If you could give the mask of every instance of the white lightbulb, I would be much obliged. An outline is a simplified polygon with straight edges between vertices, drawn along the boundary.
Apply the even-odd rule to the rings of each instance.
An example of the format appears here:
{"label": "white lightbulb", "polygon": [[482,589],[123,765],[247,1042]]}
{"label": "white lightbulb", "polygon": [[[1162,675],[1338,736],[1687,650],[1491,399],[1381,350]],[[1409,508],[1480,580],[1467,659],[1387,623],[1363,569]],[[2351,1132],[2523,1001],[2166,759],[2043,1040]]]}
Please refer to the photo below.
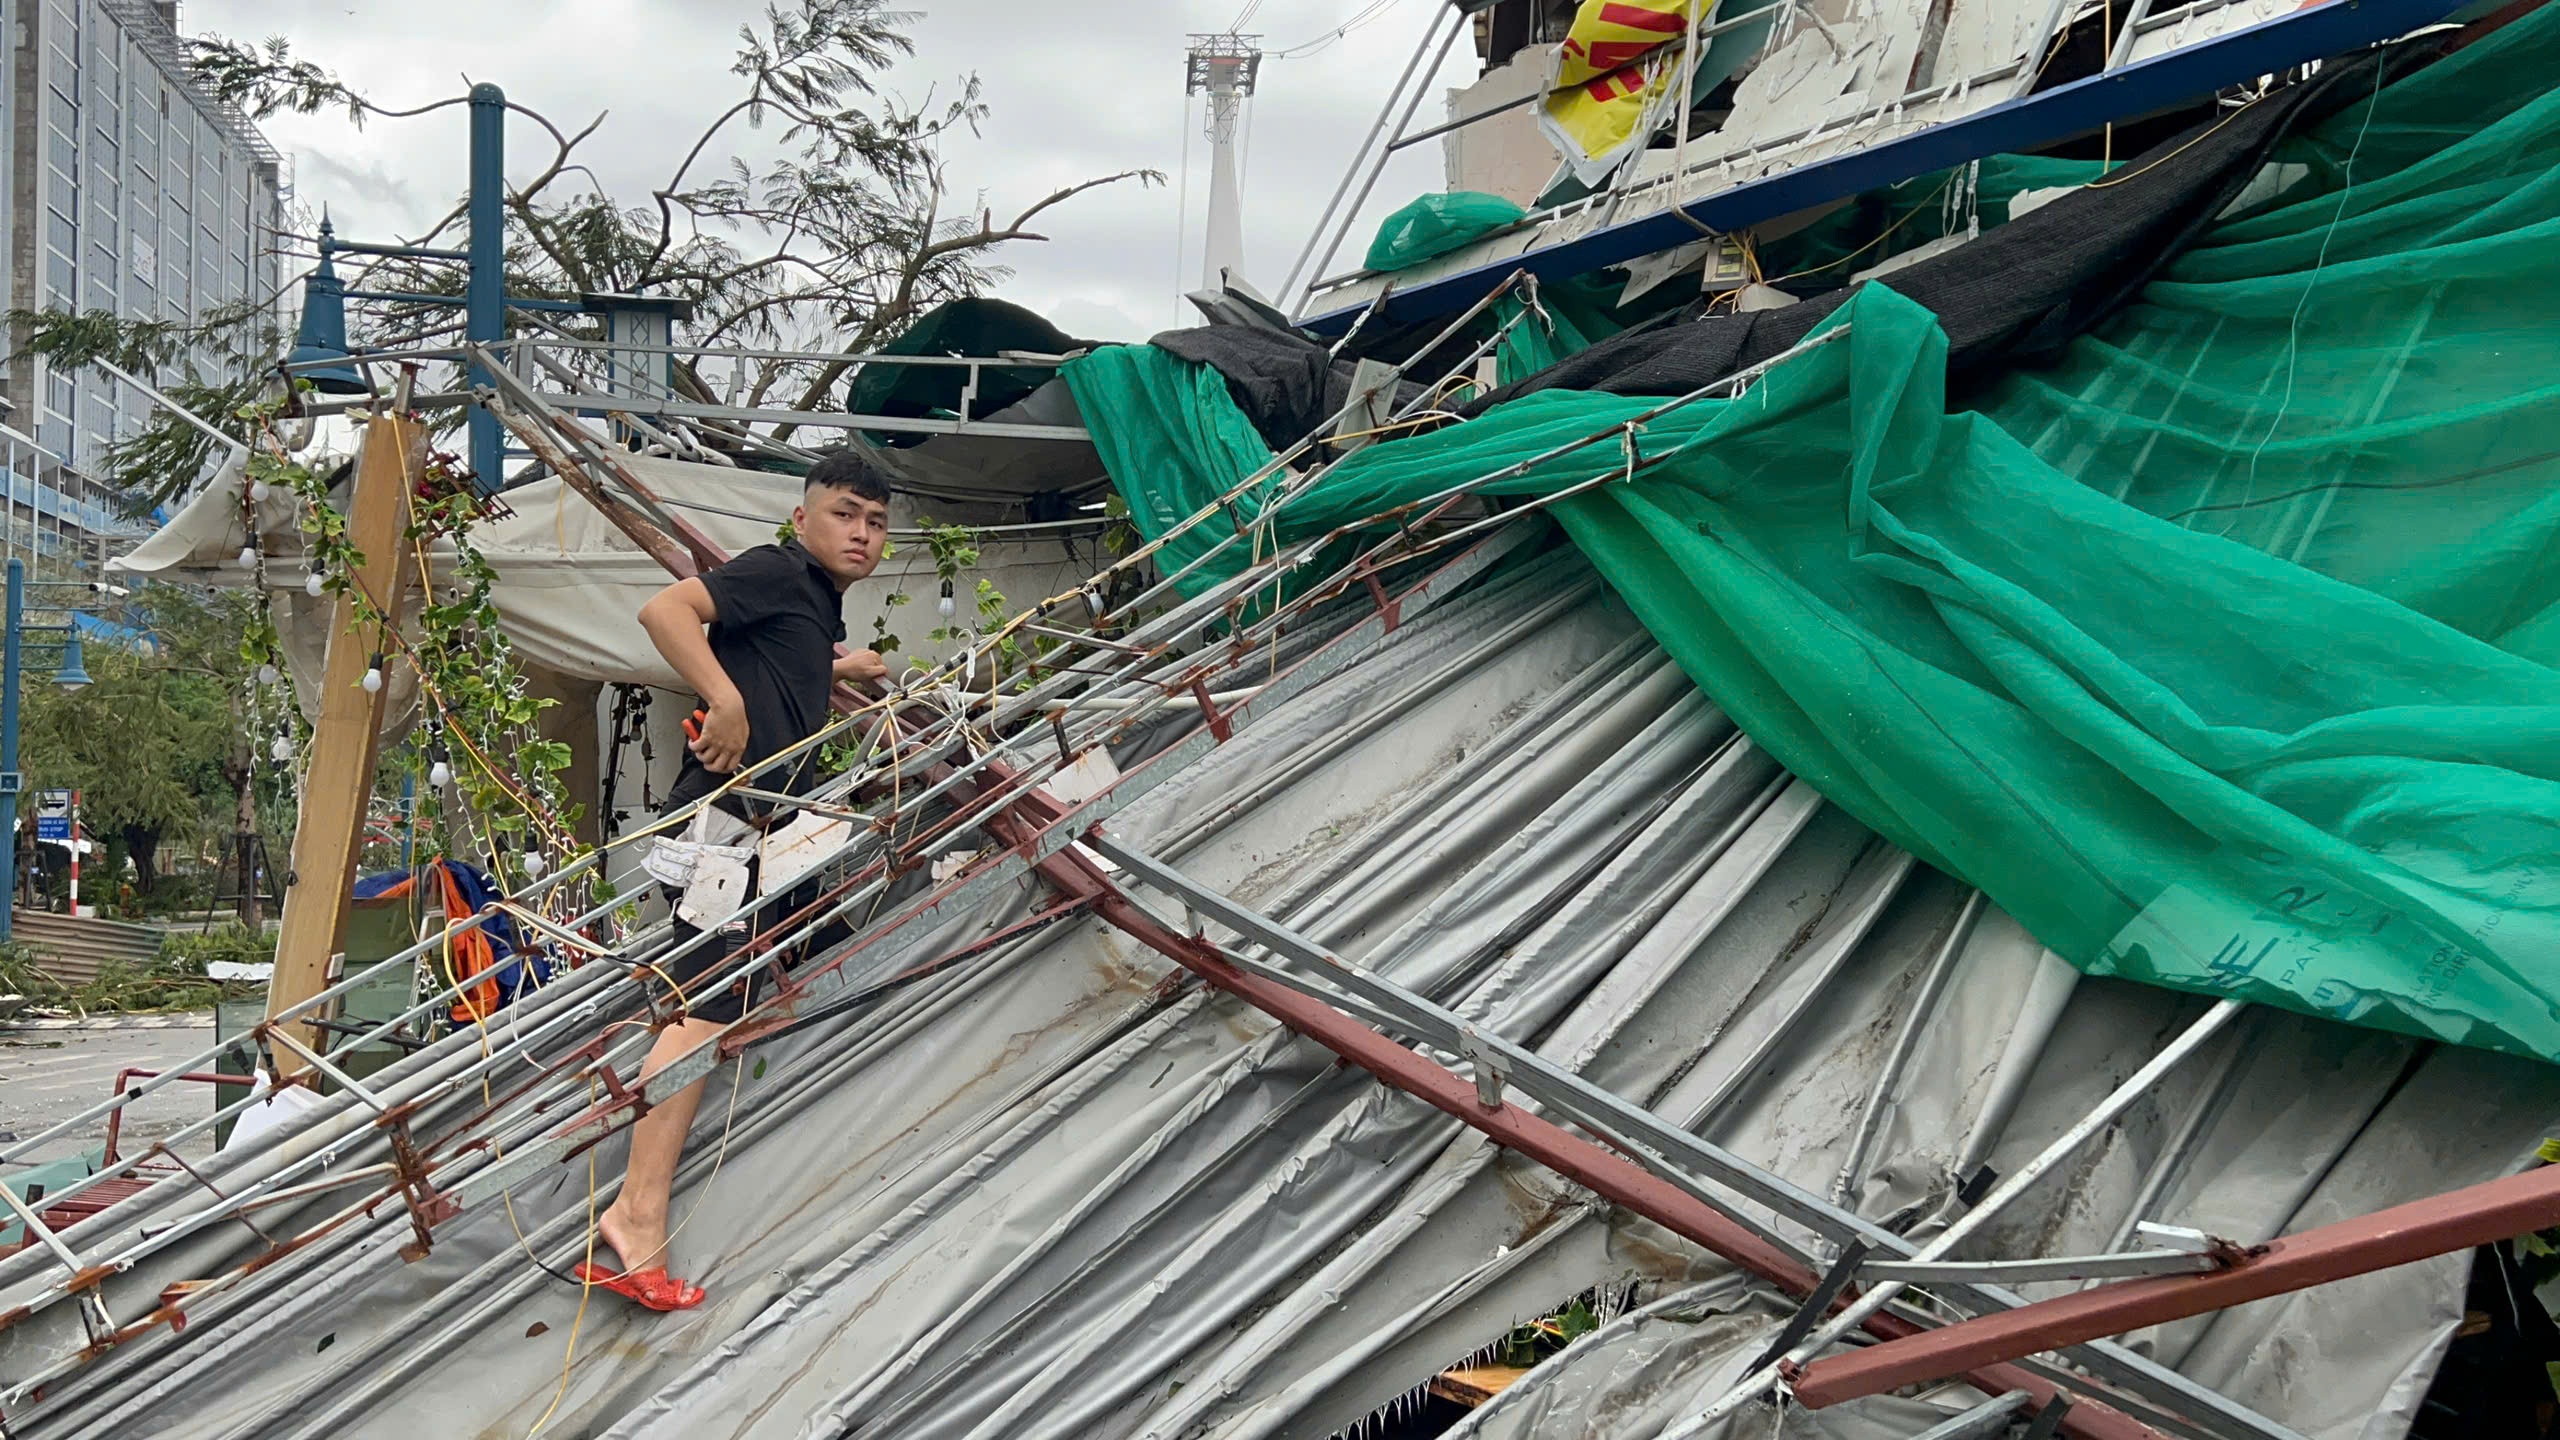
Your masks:
{"label": "white lightbulb", "polygon": [[383,684],[383,676],[379,667],[374,667],[365,672],[361,682],[362,688],[369,693],[379,692]]}
{"label": "white lightbulb", "polygon": [[249,497],[253,503],[262,503],[267,500],[272,492],[272,487],[266,482],[262,480],[252,481],[249,490]]}
{"label": "white lightbulb", "polygon": [[440,789],[450,784],[452,777],[451,767],[444,759],[438,759],[431,764],[428,778],[430,787]]}
{"label": "white lightbulb", "polygon": [[258,682],[262,685],[274,685],[280,680],[280,672],[278,667],[272,663],[266,663],[261,665],[257,673]]}
{"label": "white lightbulb", "polygon": [[524,856],[523,867],[528,877],[538,879],[545,871],[547,864],[545,857],[540,852],[530,852]]}
{"label": "white lightbulb", "polygon": [[273,742],[270,748],[271,759],[278,763],[287,763],[293,758],[293,748],[291,742],[285,735],[279,734]]}
{"label": "white lightbulb", "polygon": [[947,590],[940,595],[937,604],[938,615],[947,620],[953,617],[956,611],[956,603],[953,595]]}
{"label": "white lightbulb", "polygon": [[256,566],[258,559],[258,552],[254,545],[243,546],[237,557],[237,564],[244,569],[251,569]]}
{"label": "white lightbulb", "polygon": [[304,587],[306,594],[315,598],[321,596],[324,590],[324,577],[319,571],[314,570],[307,576]]}

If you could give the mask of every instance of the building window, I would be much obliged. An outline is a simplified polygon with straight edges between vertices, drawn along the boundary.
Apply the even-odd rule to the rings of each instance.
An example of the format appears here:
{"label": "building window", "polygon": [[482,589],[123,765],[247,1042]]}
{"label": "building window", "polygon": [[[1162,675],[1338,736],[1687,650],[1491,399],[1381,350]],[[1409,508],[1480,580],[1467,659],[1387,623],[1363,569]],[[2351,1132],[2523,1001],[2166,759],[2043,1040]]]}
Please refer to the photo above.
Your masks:
{"label": "building window", "polygon": [[92,244],[88,265],[88,306],[92,308],[112,310],[116,308],[117,297],[116,280],[118,268],[114,251],[104,243]]}

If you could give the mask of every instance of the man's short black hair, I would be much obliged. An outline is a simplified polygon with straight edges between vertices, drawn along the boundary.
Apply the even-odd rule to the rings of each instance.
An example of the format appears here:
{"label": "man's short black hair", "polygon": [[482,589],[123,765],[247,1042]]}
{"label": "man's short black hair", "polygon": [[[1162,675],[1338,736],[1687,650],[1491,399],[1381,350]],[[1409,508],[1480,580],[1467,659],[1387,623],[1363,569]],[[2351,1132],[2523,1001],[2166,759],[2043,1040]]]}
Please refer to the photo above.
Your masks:
{"label": "man's short black hair", "polygon": [[805,478],[804,492],[821,488],[848,490],[858,497],[886,505],[890,498],[890,487],[886,478],[876,467],[849,446],[827,452],[811,469]]}

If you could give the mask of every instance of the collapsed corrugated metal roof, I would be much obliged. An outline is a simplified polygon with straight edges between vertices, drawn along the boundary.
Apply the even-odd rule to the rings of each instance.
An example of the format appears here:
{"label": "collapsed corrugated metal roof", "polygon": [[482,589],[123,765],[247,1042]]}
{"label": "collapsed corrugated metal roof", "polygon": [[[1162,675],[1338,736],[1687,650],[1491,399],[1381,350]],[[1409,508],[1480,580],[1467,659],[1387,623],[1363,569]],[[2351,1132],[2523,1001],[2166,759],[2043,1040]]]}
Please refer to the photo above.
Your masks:
{"label": "collapsed corrugated metal roof", "polygon": [[[236,1220],[177,1239],[167,1228],[207,1198],[183,1177],[67,1237],[97,1253],[150,1249],[100,1290],[119,1323],[174,1284],[186,1328],[150,1327],[11,1402],[15,1435],[389,1435],[436,1429],[627,1436],[1325,1434],[1392,1400],[1525,1316],[1597,1285],[1725,1319],[1640,1318],[1571,1351],[1477,1420],[1487,1434],[1553,1434],[1554,1407],[1617,1417],[1591,1434],[1642,1435],[1764,1342],[1785,1312],[1694,1248],[1364,1076],[1093,920],[1067,919],[887,989],[888,977],[1048,908],[1019,883],[864,949],[841,991],[718,1077],[678,1193],[681,1253],[715,1296],[701,1311],[671,1317],[593,1303],[555,1277],[582,1256],[591,1180],[616,1174],[614,1151],[540,1168],[498,1205],[476,1195],[415,1265],[393,1259],[413,1230],[397,1202],[353,1218],[215,1296],[182,1295],[268,1248]],[[1841,1191],[1870,1217],[1944,1215],[1960,1180],[2033,1154],[2193,1017],[2198,1002],[2110,981],[2077,981],[1995,909],[1968,916],[1963,888],[1914,865],[1788,778],[1716,714],[1578,561],[1532,554],[1473,594],[1363,644],[1336,675],[1256,717],[1110,820],[1109,834],[1813,1192],[1831,1191],[1882,1074],[1875,1146]],[[2248,1241],[2504,1172],[2530,1147],[2560,1090],[2548,1068],[2273,1014],[2225,1037],[2004,1215],[1982,1254],[2097,1252],[2140,1216]],[[2136,1345],[2274,1422],[2207,1432],[2354,1436],[2408,1415],[2460,1313],[2462,1256],[2139,1338]],[[499,1094],[557,1066],[597,1019],[629,1012],[628,986],[596,965],[490,1027]],[[338,1150],[324,1180],[389,1157],[360,1100],[341,1095],[315,1127],[259,1156],[222,1156],[206,1179],[229,1192],[295,1155]],[[67,1304],[0,1331],[0,1366],[23,1381],[88,1344]],[[1788,1433],[1909,1434],[1953,1401],[1858,1401]],[[282,1238],[364,1192],[359,1187],[270,1206],[258,1228]],[[396,1072],[419,1078],[477,1061],[484,1037],[465,1031]],[[60,1277],[35,1250],[0,1269],[12,1305]],[[495,1157],[426,1140],[452,1186]],[[528,1136],[567,1115],[517,1113]]]}
{"label": "collapsed corrugated metal roof", "polygon": [[[2523,1167],[2560,1081],[2537,1062],[2084,977],[1982,896],[1880,839],[1753,743],[1655,642],[1661,598],[1554,545],[1535,511],[1482,505],[1491,476],[1443,469],[1429,497],[1309,535],[1264,522],[1319,489],[1441,451],[1411,440],[1378,465],[1289,471],[1203,405],[1185,412],[1251,471],[1159,521],[1167,578],[1134,603],[1068,589],[1035,611],[1111,622],[1064,638],[1083,657],[1018,692],[986,689],[974,656],[838,732],[868,754],[816,800],[876,820],[840,833],[825,910],[774,922],[787,935],[844,917],[863,932],[797,975],[787,1014],[633,1087],[654,1007],[631,968],[661,956],[664,934],[564,912],[560,877],[519,896],[518,921],[596,959],[502,1013],[334,1096],[277,1136],[181,1174],[0,1264],[0,1397],[13,1435],[312,1436],[461,1428],[595,1434],[1322,1435],[1359,1422],[1523,1318],[1588,1293],[1637,1307],[1532,1371],[1466,1423],[1475,1435],[1909,1435],[1958,1412],[2065,1394],[2075,1435],[2358,1436],[2405,1430],[2463,1316],[2468,1250],[2030,1360],[1946,1366],[1918,1388],[1805,1410],[1765,1383],[1827,1313],[1822,1271],[1862,1286],[1847,1315],[1882,1340],[2077,1290],[2082,1276],[2248,1272],[2246,1248]],[[636,1104],[723,1064],[678,1190],[679,1258],[714,1299],[675,1317],[605,1305],[571,1281]],[[1835,327],[1698,388],[1770,407],[1799,402],[1857,357],[1899,379],[1924,361]],[[1657,460],[1640,431],[1674,407],[1637,406],[1575,443],[1623,442],[1624,482]],[[2199,1253],[2140,1243],[2146,1222],[2187,1228]],[[1917,336],[1904,299],[1861,302]],[[2066,1257],[2021,1275],[1985,1261]]]}

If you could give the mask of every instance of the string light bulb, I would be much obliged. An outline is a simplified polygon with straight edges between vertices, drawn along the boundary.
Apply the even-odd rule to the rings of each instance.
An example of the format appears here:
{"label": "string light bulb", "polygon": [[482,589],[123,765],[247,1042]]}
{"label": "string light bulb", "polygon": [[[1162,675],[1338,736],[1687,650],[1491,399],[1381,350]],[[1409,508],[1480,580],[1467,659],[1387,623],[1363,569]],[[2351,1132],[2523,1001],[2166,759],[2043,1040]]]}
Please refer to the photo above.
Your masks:
{"label": "string light bulb", "polygon": [[447,760],[440,752],[432,762],[427,776],[431,788],[441,789],[449,785],[452,779],[452,770]]}
{"label": "string light bulb", "polygon": [[952,580],[946,577],[941,583],[937,607],[940,617],[947,621],[955,615],[956,605]]}
{"label": "string light bulb", "polygon": [[257,565],[259,552],[253,544],[243,546],[236,558],[237,565],[243,569],[253,569]]}
{"label": "string light bulb", "polygon": [[281,677],[280,668],[271,661],[260,665],[257,674],[258,683],[265,686],[277,684]]}
{"label": "string light bulb", "polygon": [[371,665],[362,678],[361,683],[363,689],[369,693],[379,693],[384,683],[382,656],[377,654],[372,657]]}
{"label": "string light bulb", "polygon": [[263,478],[251,482],[248,492],[250,500],[254,503],[262,503],[267,500],[272,492],[272,488]]}
{"label": "string light bulb", "polygon": [[279,730],[270,747],[269,753],[272,760],[280,764],[289,762],[293,756],[293,746],[289,736],[284,730]]}
{"label": "string light bulb", "polygon": [[314,569],[307,576],[303,587],[307,595],[316,598],[324,594],[325,580],[321,571]]}
{"label": "string light bulb", "polygon": [[523,867],[529,879],[539,879],[547,867],[547,861],[540,851],[528,851],[523,859]]}

